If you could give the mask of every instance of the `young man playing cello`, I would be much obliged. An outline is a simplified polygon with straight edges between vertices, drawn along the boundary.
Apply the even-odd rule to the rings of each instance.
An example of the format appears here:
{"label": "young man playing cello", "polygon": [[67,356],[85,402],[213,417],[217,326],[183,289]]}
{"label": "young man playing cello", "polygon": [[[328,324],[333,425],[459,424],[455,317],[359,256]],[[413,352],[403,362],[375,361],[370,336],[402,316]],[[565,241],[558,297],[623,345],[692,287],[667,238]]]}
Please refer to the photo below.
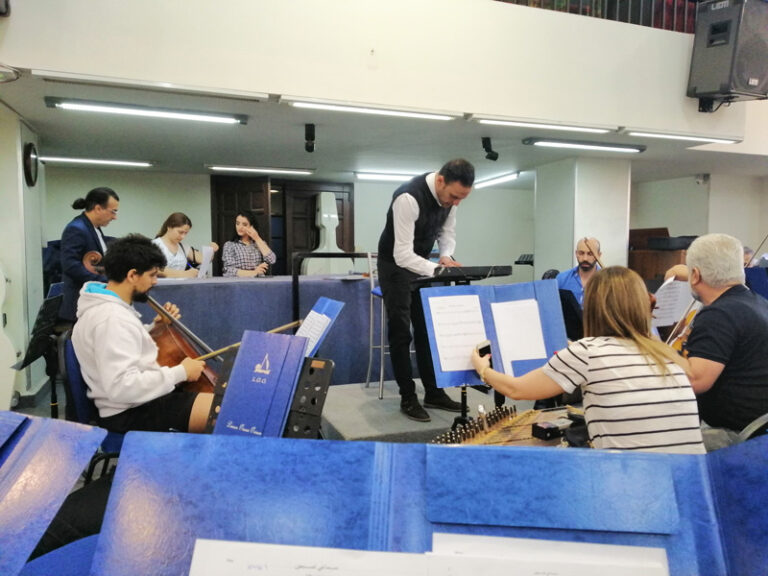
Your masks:
{"label": "young man playing cello", "polygon": [[[187,381],[197,381],[206,363],[188,357],[172,368],[157,364],[157,347],[131,304],[136,301],[146,301],[149,290],[157,283],[158,271],[167,264],[162,253],[149,239],[139,235],[129,235],[114,242],[102,261],[108,283],[88,282],[81,289],[76,322],[72,335],[73,345],[80,364],[83,377],[89,388],[88,396],[93,399],[99,414],[99,425],[109,430],[122,433],[130,430],[204,432],[213,397],[211,393],[193,393],[180,390],[176,386]],[[178,318],[178,308],[166,303],[166,309]]]}

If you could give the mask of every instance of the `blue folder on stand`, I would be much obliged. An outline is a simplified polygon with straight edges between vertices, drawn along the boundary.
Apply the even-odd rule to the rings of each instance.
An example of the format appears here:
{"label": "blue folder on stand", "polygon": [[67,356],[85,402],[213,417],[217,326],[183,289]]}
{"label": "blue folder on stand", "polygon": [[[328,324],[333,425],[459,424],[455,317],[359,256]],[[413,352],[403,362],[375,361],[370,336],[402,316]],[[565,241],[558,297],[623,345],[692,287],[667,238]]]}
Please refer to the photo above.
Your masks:
{"label": "blue folder on stand", "polygon": [[342,442],[268,438],[256,443],[242,437],[130,432],[126,437],[92,567],[91,575],[187,574],[196,538],[418,553],[430,551],[433,533],[440,532],[664,548],[672,576],[764,576],[768,560],[768,491],[768,436],[705,455],[679,455],[575,449]]}
{"label": "blue folder on stand", "polygon": [[0,411],[0,574],[11,576],[19,573],[63,502],[72,489],[106,434],[105,430],[66,421],[28,417],[17,413]]}
{"label": "blue folder on stand", "polygon": [[328,298],[320,297],[311,311],[315,315],[306,323],[312,327],[306,332],[308,336],[279,334],[251,331],[245,331],[227,383],[225,392],[213,431],[214,434],[231,434],[261,437],[282,437],[305,356],[314,356],[345,304]]}
{"label": "blue folder on stand", "polygon": [[[537,304],[545,350],[545,354],[540,358],[511,361],[515,376],[519,376],[543,365],[557,351],[565,347],[567,340],[556,280],[541,280],[536,282],[502,285],[467,285],[424,288],[420,290],[437,384],[440,388],[479,384],[480,382],[474,370],[444,371],[441,364],[435,332],[431,300],[433,298],[468,295],[478,296],[486,337],[491,342],[494,367],[499,370],[498,361],[502,356],[497,336],[497,329],[494,319],[491,304],[534,299]],[[470,345],[465,352],[468,359],[472,349]]]}
{"label": "blue folder on stand", "polygon": [[306,345],[306,337],[250,331],[245,331],[226,388],[214,429],[212,434],[234,434],[259,437],[265,436],[280,437],[283,432],[303,361]]}

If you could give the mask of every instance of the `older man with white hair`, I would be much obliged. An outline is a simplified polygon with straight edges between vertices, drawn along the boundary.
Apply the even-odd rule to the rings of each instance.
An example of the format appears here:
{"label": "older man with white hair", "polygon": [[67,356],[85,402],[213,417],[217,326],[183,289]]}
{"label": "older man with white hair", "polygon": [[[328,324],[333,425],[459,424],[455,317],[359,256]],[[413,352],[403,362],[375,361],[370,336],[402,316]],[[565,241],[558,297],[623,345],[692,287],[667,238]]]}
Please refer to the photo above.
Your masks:
{"label": "older man with white hair", "polygon": [[739,431],[756,418],[768,412],[768,301],[746,288],[743,264],[743,248],[740,240],[725,234],[708,234],[695,240],[688,249],[686,261],[689,272],[689,281],[694,297],[702,302],[703,307],[696,316],[686,345],[690,367],[690,380],[698,399],[700,416],[710,426]]}

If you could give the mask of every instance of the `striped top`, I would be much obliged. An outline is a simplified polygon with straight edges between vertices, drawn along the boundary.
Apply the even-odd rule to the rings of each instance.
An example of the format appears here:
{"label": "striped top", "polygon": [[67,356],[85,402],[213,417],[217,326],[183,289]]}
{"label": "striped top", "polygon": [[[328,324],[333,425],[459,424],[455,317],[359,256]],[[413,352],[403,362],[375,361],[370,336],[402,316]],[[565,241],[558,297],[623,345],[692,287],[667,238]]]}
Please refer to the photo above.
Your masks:
{"label": "striped top", "polygon": [[672,362],[667,363],[669,374],[663,375],[652,359],[642,355],[632,341],[611,337],[589,337],[575,342],[552,357],[543,368],[545,374],[551,378],[566,392],[571,393],[580,385],[583,392],[583,402],[589,438],[594,448],[633,450],[676,453],[704,453],[696,399],[687,377],[680,366]]}

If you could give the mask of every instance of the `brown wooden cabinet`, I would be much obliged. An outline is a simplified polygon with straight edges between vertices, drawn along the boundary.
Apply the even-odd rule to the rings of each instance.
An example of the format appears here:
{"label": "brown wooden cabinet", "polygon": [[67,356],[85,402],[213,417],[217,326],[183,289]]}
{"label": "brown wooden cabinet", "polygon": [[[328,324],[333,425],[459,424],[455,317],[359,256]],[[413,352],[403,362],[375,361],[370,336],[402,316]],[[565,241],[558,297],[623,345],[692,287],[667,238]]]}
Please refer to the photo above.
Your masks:
{"label": "brown wooden cabinet", "polygon": [[645,281],[651,281],[663,279],[664,274],[668,269],[677,264],[685,264],[686,250],[644,250],[630,250],[628,254],[628,267],[637,272]]}

